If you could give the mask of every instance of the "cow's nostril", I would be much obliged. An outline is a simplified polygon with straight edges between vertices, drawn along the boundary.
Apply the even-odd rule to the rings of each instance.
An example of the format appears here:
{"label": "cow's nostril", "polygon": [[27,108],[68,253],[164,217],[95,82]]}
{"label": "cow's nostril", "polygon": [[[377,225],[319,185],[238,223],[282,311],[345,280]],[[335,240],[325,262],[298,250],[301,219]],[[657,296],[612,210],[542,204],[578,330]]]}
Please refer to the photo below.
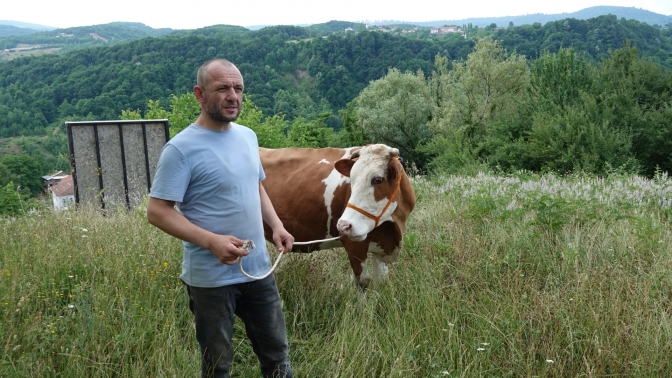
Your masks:
{"label": "cow's nostril", "polygon": [[340,232],[346,234],[350,234],[352,231],[352,225],[348,222],[339,221],[337,224],[337,228],[339,231]]}

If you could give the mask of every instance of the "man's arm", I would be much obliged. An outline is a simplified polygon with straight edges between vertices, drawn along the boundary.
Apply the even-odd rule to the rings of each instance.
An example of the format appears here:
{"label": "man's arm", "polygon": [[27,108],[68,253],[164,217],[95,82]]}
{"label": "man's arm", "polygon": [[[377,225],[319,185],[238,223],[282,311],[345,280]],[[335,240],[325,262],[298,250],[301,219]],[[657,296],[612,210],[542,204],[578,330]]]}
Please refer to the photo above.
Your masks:
{"label": "man's arm", "polygon": [[196,244],[211,251],[217,257],[219,261],[225,264],[232,265],[236,263],[241,256],[245,256],[250,252],[240,248],[243,244],[243,240],[227,235],[220,235],[213,233],[195,225],[174,208],[175,202],[150,197],[147,209],[147,216],[149,223],[157,227],[167,233],[179,239]]}
{"label": "man's arm", "polygon": [[268,196],[261,182],[259,184],[259,191],[261,203],[262,218],[270,227],[273,231],[273,240],[277,248],[285,253],[291,251],[294,240],[294,237],[287,231],[286,231],[282,222],[277,215],[269,197]]}

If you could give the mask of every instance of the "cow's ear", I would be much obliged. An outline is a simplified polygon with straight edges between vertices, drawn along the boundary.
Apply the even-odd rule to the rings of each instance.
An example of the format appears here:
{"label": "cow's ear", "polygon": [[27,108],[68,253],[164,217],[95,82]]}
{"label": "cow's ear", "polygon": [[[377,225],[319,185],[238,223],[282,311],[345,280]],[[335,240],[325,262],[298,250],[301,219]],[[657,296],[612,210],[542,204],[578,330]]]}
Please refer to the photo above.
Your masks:
{"label": "cow's ear", "polygon": [[389,160],[388,167],[388,172],[387,177],[389,182],[395,183],[399,174],[400,176],[403,172],[403,166],[399,160],[398,157],[393,157]]}
{"label": "cow's ear", "polygon": [[356,161],[357,160],[347,159],[341,159],[337,161],[336,161],[334,165],[336,170],[343,175],[347,177],[350,177],[350,173],[352,167]]}

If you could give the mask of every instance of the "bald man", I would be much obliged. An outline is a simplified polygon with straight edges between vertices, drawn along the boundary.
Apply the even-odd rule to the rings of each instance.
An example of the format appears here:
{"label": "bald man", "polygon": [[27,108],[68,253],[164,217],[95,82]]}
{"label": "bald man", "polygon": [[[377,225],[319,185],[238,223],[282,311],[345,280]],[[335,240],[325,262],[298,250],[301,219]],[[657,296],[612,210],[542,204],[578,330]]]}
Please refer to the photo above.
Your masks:
{"label": "bald man", "polygon": [[[262,184],[265,176],[259,157],[257,137],[252,130],[234,122],[240,114],[244,87],[243,77],[235,65],[225,59],[216,59],[204,63],[199,69],[194,93],[201,106],[201,112],[197,120],[169,141],[162,150],[151,191],[147,210],[148,222],[182,241],[184,248],[181,279],[186,284],[190,309],[195,317],[196,333],[202,355],[202,377],[228,377],[233,354],[232,337],[236,315],[242,320],[259,361],[263,377],[293,377],[289,361],[286,328],[277,286],[273,274],[259,281],[244,276],[236,264],[244,255],[244,270],[253,276],[260,276],[272,268],[264,237],[263,220],[272,228],[274,244],[283,251],[290,251],[294,240],[280,221]],[[250,250],[241,248],[248,239],[257,247]]]}

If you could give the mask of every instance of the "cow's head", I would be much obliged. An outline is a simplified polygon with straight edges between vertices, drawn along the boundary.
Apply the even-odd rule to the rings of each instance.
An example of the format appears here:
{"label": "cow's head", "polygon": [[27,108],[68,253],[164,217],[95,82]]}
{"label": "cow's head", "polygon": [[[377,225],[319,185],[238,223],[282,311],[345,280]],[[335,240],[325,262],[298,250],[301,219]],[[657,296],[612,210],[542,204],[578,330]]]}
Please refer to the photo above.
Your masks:
{"label": "cow's head", "polygon": [[[335,167],[341,174],[350,177],[351,195],[347,207],[337,223],[337,227],[340,233],[356,241],[363,241],[371,231],[380,224],[386,221],[394,221],[394,213],[397,208],[401,193],[402,180],[405,176],[404,170],[399,158],[399,153],[398,149],[379,144],[365,146],[356,152],[349,158],[340,160],[335,163]],[[403,232],[403,226],[399,231]]]}

